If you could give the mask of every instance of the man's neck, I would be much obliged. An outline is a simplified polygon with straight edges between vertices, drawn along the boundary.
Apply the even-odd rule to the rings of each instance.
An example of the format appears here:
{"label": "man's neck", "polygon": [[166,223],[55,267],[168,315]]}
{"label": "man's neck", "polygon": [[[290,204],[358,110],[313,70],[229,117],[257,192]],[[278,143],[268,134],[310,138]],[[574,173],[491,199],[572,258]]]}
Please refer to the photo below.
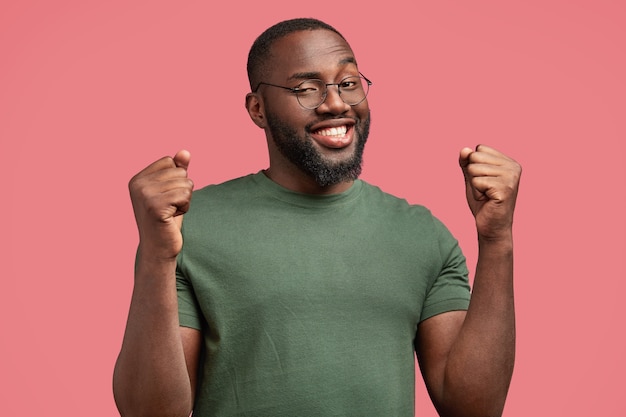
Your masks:
{"label": "man's neck", "polygon": [[326,186],[321,186],[312,178],[300,172],[294,173],[280,173],[269,168],[262,172],[270,179],[279,185],[289,190],[299,193],[317,195],[324,195],[339,194],[348,190],[353,185],[354,181],[352,180]]}

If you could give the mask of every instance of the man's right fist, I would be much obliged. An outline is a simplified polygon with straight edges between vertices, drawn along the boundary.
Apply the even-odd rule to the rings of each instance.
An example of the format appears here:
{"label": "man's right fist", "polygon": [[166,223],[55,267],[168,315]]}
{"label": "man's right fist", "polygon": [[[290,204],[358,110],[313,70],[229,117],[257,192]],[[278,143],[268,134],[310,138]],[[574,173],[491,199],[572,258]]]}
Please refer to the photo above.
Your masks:
{"label": "man's right fist", "polygon": [[140,237],[140,246],[142,255],[165,260],[175,258],[182,248],[182,236],[180,230],[182,223],[182,216],[189,208],[193,187],[193,183],[187,176],[187,170],[190,160],[190,152],[181,149],[174,157],[164,157],[151,164],[133,177],[129,183],[130,194]]}

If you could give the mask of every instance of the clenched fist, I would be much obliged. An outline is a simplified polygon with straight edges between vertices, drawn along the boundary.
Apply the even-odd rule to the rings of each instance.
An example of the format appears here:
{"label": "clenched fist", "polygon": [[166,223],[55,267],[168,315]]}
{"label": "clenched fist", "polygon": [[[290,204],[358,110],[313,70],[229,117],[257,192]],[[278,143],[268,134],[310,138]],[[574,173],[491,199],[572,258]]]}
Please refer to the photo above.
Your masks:
{"label": "clenched fist", "polygon": [[483,145],[478,145],[475,150],[465,148],[460,151],[459,163],[465,177],[467,201],[476,220],[477,233],[480,238],[497,240],[510,237],[513,223],[513,216],[521,173],[521,167],[517,162],[493,148]]}
{"label": "clenched fist", "polygon": [[193,188],[193,182],[187,177],[187,170],[190,159],[189,151],[181,150],[173,157],[164,157],[151,164],[132,178],[129,184],[130,194],[140,238],[140,248],[142,253],[156,259],[170,260],[176,257],[182,248],[182,236],[180,231],[182,223],[182,215],[188,210]]}

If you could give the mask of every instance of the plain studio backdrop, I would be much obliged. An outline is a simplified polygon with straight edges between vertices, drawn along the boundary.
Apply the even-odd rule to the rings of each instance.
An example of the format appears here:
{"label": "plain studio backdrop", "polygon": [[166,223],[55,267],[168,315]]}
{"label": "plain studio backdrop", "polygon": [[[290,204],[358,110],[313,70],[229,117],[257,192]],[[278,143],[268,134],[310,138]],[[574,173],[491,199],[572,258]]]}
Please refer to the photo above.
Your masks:
{"label": "plain studio backdrop", "polygon": [[[2,257],[0,369],[0,416],[116,416],[111,389],[111,373],[121,343],[130,297],[137,234],[127,190],[128,179],[151,161],[185,147],[193,153],[190,174],[198,187],[267,168],[264,134],[251,123],[244,108],[247,51],[257,35],[277,21],[295,17],[317,17],[337,27],[352,44],[362,72],[373,81],[369,99],[372,112],[371,136],[366,150],[363,178],[411,202],[428,206],[456,234],[472,267],[477,259],[474,223],[466,204],[457,156],[460,147],[486,143],[516,158],[524,167],[515,226],[518,335],[517,362],[504,416],[626,416],[622,377],[626,372],[623,295],[626,291],[625,255],[626,11],[621,1],[393,1],[363,3],[267,1],[253,3],[194,1],[25,1],[3,2],[0,6],[0,106]],[[432,417],[436,415],[418,375],[415,414]]]}

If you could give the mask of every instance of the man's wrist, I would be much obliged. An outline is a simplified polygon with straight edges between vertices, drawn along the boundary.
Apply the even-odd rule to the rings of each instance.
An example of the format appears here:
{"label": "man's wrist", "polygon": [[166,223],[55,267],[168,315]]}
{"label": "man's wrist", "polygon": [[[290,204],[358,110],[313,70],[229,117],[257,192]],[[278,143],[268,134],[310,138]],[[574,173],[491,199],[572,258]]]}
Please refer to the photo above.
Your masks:
{"label": "man's wrist", "polygon": [[483,235],[479,234],[478,237],[479,247],[481,250],[485,249],[502,251],[507,252],[512,252],[513,248],[513,238],[512,231],[508,231],[497,235]]}

